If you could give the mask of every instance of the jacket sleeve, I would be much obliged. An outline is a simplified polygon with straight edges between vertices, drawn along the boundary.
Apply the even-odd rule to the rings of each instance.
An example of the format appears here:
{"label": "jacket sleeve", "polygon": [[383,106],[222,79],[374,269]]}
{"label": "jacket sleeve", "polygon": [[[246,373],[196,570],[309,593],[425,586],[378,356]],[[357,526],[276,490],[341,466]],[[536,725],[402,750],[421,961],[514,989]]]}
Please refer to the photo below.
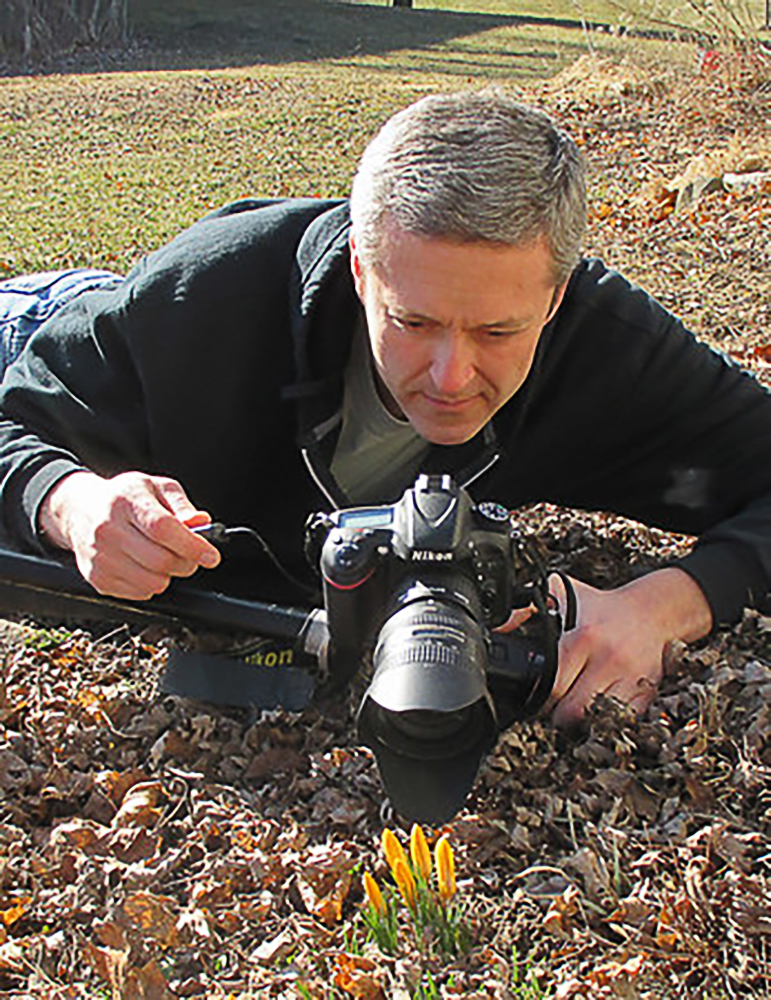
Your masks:
{"label": "jacket sleeve", "polygon": [[750,607],[771,613],[771,495],[766,495],[749,505],[737,515],[722,522],[701,536],[691,553],[677,564],[694,578],[704,592],[711,607],[715,624],[731,624],[740,618],[743,608]]}
{"label": "jacket sleeve", "polygon": [[736,622],[744,607],[765,607],[771,593],[771,395],[754,377],[696,338],[656,301],[596,260],[583,264],[574,278],[557,322],[546,332],[510,447],[514,468],[529,482],[528,500],[548,500],[568,506],[619,513],[648,525],[696,537],[692,551],[678,563],[701,587],[711,607],[716,625]]}
{"label": "jacket sleeve", "polygon": [[627,473],[625,506],[635,518],[696,537],[692,551],[676,564],[694,578],[706,596],[716,625],[736,623],[745,607],[763,607],[771,594],[771,395],[751,375],[696,338],[654,302],[649,305],[657,321],[643,341],[643,352],[632,382],[627,387],[628,397],[617,410],[635,443],[636,463]]}
{"label": "jacket sleeve", "polygon": [[0,492],[4,532],[18,545],[39,549],[44,548],[37,532],[37,516],[42,500],[53,485],[69,473],[86,468],[107,476],[129,468],[146,468],[147,434],[143,416],[141,389],[123,333],[124,289],[114,291],[85,293],[63,308],[35,334],[22,354],[7,371],[0,390]]}
{"label": "jacket sleeve", "polygon": [[[128,470],[175,477],[203,508],[246,522],[254,515],[254,493],[264,474],[259,462],[289,464],[285,450],[294,433],[275,418],[282,386],[293,378],[291,303],[300,299],[298,246],[315,232],[317,241],[308,266],[312,276],[316,260],[325,260],[332,233],[338,242],[345,203],[312,198],[238,202],[198,222],[140,261],[116,290],[82,293],[39,328],[0,385],[0,500],[4,529],[14,543],[40,548],[36,525],[40,503],[57,479],[84,467],[106,477]],[[261,512],[270,505],[260,500]]]}

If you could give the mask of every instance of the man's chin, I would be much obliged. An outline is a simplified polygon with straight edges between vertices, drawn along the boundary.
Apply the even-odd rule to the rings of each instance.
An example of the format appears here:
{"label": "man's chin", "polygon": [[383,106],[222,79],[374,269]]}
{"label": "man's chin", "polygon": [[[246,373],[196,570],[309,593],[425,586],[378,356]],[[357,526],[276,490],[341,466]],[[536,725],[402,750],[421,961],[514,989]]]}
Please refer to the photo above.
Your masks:
{"label": "man's chin", "polygon": [[483,424],[466,424],[454,426],[450,424],[445,425],[432,421],[416,421],[411,421],[418,434],[431,444],[446,446],[462,445],[471,440],[482,428]]}
{"label": "man's chin", "polygon": [[477,435],[493,414],[493,409],[487,402],[479,398],[462,407],[458,407],[454,412],[448,407],[435,406],[418,395],[416,399],[405,401],[402,406],[402,411],[418,434],[432,444],[447,446],[462,445]]}

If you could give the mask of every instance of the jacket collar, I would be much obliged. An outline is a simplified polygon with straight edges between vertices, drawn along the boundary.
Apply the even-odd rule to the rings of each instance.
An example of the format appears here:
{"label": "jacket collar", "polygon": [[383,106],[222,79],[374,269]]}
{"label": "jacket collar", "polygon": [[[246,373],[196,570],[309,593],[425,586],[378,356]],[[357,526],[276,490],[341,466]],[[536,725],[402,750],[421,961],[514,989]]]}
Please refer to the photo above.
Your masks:
{"label": "jacket collar", "polygon": [[351,276],[348,243],[350,223],[348,203],[336,203],[311,221],[298,244],[289,292],[290,323],[295,363],[295,383],[284,389],[283,398],[297,401],[299,426],[300,442],[318,425],[330,419],[338,405],[344,370],[355,325],[361,310]]}
{"label": "jacket collar", "polygon": [[[337,427],[342,395],[344,374],[354,332],[362,311],[351,277],[349,248],[350,218],[348,202],[336,204],[313,220],[306,230],[298,247],[292,284],[290,304],[295,355],[296,383],[284,390],[284,398],[296,400],[298,415],[298,441],[310,473],[335,507],[350,503],[331,476],[322,444]],[[472,441],[457,447],[431,447],[427,466],[438,471],[452,473],[462,486],[466,486],[485,473],[500,457],[494,426],[490,422]]]}

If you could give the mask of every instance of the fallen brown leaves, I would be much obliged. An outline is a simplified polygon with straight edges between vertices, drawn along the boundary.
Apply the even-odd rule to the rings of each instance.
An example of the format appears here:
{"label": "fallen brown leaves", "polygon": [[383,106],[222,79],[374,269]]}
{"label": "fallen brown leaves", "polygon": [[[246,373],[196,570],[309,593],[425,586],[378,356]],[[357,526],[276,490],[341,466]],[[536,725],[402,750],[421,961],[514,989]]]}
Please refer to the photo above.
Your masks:
{"label": "fallen brown leaves", "polygon": [[[29,996],[68,997],[104,986],[115,997],[230,996],[319,996],[388,997],[415,990],[427,973],[465,995],[509,996],[517,983],[540,983],[547,997],[691,997],[728,983],[738,995],[761,996],[768,983],[767,951],[771,937],[771,752],[768,722],[771,667],[765,660],[769,623],[755,616],[736,631],[675,660],[656,703],[641,720],[611,701],[597,703],[586,731],[569,737],[538,721],[509,730],[487,762],[469,807],[451,825],[461,896],[471,903],[473,951],[462,959],[427,967],[406,956],[392,959],[363,947],[361,863],[376,870],[381,794],[370,756],[348,746],[353,728],[349,705],[292,716],[207,712],[197,705],[147,695],[163,659],[163,651],[132,637],[104,645],[85,636],[25,632],[6,648],[0,832],[0,984]],[[555,561],[567,558],[560,546],[574,545],[585,573],[610,583],[639,559],[655,557],[657,540],[609,518],[582,518],[549,508],[534,512]],[[110,727],[83,715],[78,693],[94,689],[110,715]],[[64,687],[69,690],[70,725],[62,725]],[[235,780],[219,780],[225,764],[236,762]],[[268,752],[276,770],[252,768]],[[106,693],[123,682],[120,705]],[[47,690],[54,722],[44,727]]]}

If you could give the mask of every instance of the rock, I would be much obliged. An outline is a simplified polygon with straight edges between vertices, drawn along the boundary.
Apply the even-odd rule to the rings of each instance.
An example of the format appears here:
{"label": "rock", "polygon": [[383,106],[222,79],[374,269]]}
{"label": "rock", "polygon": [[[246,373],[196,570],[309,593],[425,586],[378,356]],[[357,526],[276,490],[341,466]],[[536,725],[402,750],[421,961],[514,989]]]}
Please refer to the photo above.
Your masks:
{"label": "rock", "polygon": [[722,186],[729,192],[735,194],[745,194],[765,192],[771,192],[771,171],[757,171],[745,173],[735,173],[729,172],[722,175]]}

